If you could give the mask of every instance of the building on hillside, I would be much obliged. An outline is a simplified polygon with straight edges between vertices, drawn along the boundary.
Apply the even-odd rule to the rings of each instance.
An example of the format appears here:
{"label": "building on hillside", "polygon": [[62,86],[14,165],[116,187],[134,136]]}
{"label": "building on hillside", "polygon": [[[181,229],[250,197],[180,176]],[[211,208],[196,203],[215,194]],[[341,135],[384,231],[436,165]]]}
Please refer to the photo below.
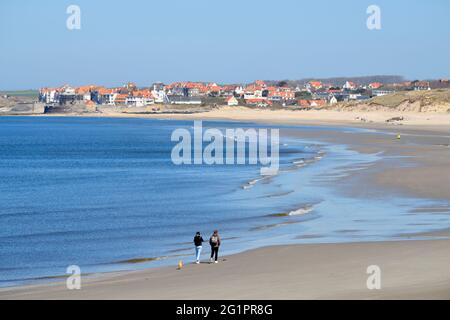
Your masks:
{"label": "building on hillside", "polygon": [[283,102],[294,101],[295,99],[295,92],[291,89],[288,87],[269,87],[266,89],[267,93],[265,96],[270,100],[274,102]]}
{"label": "building on hillside", "polygon": [[234,96],[230,96],[230,97],[226,99],[226,102],[228,106],[238,106],[239,102],[238,101]]}
{"label": "building on hillside", "polygon": [[234,90],[234,95],[238,97],[243,97],[245,90],[243,86],[237,86]]}
{"label": "building on hillside", "polygon": [[440,79],[438,80],[430,81],[430,88],[433,89],[443,89],[450,88],[450,83],[448,79]]}
{"label": "building on hillside", "polygon": [[328,104],[330,105],[334,105],[338,103],[338,102],[337,98],[333,95],[332,95],[328,97]]}
{"label": "building on hillside", "polygon": [[328,100],[322,99],[301,99],[297,101],[297,105],[304,108],[318,108],[326,105],[327,101]]}
{"label": "building on hillside", "polygon": [[155,103],[162,104],[166,104],[170,103],[170,102],[166,93],[164,90],[152,90],[152,96],[154,100]]}
{"label": "building on hillside", "polygon": [[333,96],[337,97],[336,98],[338,102],[348,102],[350,99],[350,94],[348,93],[341,93]]}
{"label": "building on hillside", "polygon": [[76,100],[88,101],[92,100],[92,92],[94,92],[98,87],[93,85],[90,85],[86,86],[81,86],[75,89],[75,92],[77,96]]}
{"label": "building on hillside", "polygon": [[323,99],[327,100],[331,95],[342,93],[339,91],[334,93],[324,92],[316,92],[312,94],[312,98],[315,99]]}
{"label": "building on hillside", "polygon": [[246,89],[244,92],[243,98],[246,99],[255,99],[262,98],[262,90],[256,90],[252,88],[248,88],[250,89]]}
{"label": "building on hillside", "polygon": [[128,96],[128,94],[119,93],[115,95],[114,100],[114,105],[119,106],[126,105],[127,100]]}
{"label": "building on hillside", "polygon": [[361,94],[357,93],[351,93],[348,95],[348,99],[351,100],[357,100],[359,96],[360,98]]}
{"label": "building on hillside", "polygon": [[368,86],[369,89],[378,89],[383,86],[383,84],[379,82],[373,82],[375,83],[370,83]]}
{"label": "building on hillside", "polygon": [[197,97],[204,96],[208,94],[208,88],[203,83],[191,82],[176,82],[169,85],[165,86],[166,95],[171,96]]}
{"label": "building on hillside", "polygon": [[313,88],[318,89],[322,88],[323,85],[321,81],[310,81],[309,83]]}
{"label": "building on hillside", "polygon": [[157,91],[164,90],[165,85],[163,84],[165,83],[160,82],[156,82],[154,83],[153,83],[151,87],[153,89],[151,90]]}
{"label": "building on hillside", "polygon": [[250,106],[265,107],[271,106],[273,103],[265,98],[252,98],[248,99],[245,99],[245,103]]}
{"label": "building on hillside", "polygon": [[261,80],[257,80],[254,82],[255,86],[257,86],[263,88],[267,87],[266,83],[264,82],[266,81]]}
{"label": "building on hillside", "polygon": [[153,96],[150,90],[139,90],[135,91],[130,95],[126,98],[126,104],[138,107],[148,106],[149,105],[154,104],[154,101]]}
{"label": "building on hillside", "polygon": [[211,83],[206,86],[206,91],[209,96],[211,96],[215,97],[220,96],[222,91],[222,87],[221,87],[215,83]]}
{"label": "building on hillside", "polygon": [[186,88],[187,92],[187,94],[186,95],[190,97],[197,97],[201,95],[202,95],[202,94],[199,87],[192,87],[190,88]]}
{"label": "building on hillside", "polygon": [[59,92],[57,100],[60,105],[73,104],[77,101],[77,96],[74,88],[71,87],[67,85],[64,85]]}
{"label": "building on hillside", "polygon": [[346,90],[353,90],[357,89],[358,86],[353,82],[349,81],[345,81],[347,82],[343,85],[343,89]]}
{"label": "building on hillside", "polygon": [[376,90],[372,90],[372,95],[375,96],[383,96],[395,93],[395,91],[391,90],[382,89],[378,89]]}
{"label": "building on hillside", "polygon": [[99,88],[91,93],[92,97],[92,100],[98,104],[105,105],[114,105],[117,94],[116,90],[112,89],[100,88]]}
{"label": "building on hillside", "polygon": [[119,93],[130,93],[136,90],[137,90],[137,88],[136,84],[132,82],[129,82],[123,86],[124,90]]}
{"label": "building on hillside", "polygon": [[227,97],[236,95],[239,96],[239,94],[236,94],[236,88],[237,90],[239,86],[235,85],[223,85],[222,88],[221,95]]}
{"label": "building on hillside", "polygon": [[323,86],[321,81],[309,81],[305,86],[308,91],[315,91],[321,89],[322,87]]}
{"label": "building on hillside", "polygon": [[147,106],[153,104],[154,104],[154,100],[152,98],[140,96],[128,96],[126,99],[126,105],[134,106],[139,107]]}
{"label": "building on hillside", "polygon": [[58,103],[57,97],[58,91],[58,89],[54,88],[41,88],[39,92],[39,96],[38,98],[39,102],[45,103],[48,104],[53,104]]}
{"label": "building on hillside", "polygon": [[414,92],[415,91],[420,91],[431,90],[430,83],[427,81],[414,81],[412,84]]}
{"label": "building on hillside", "polygon": [[188,96],[189,92],[189,89],[184,87],[174,87],[170,89],[169,90],[167,94],[173,96]]}
{"label": "building on hillside", "polygon": [[329,93],[334,94],[338,94],[342,92],[343,91],[342,88],[338,87],[329,87],[326,92],[326,93],[331,94]]}
{"label": "building on hillside", "polygon": [[388,85],[383,86],[386,87],[393,88],[395,90],[411,90],[412,88],[412,82],[408,81],[404,81],[406,82],[397,83],[393,83]]}
{"label": "building on hillside", "polygon": [[168,100],[169,100],[171,104],[180,105],[200,105],[202,102],[200,98],[199,97],[195,97],[177,96],[168,96]]}

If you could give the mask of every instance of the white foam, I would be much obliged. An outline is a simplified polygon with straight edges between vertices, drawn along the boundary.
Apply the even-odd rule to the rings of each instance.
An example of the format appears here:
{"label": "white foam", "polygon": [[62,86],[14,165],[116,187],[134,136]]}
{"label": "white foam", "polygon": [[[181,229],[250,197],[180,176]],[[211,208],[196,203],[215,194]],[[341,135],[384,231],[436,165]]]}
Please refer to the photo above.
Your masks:
{"label": "white foam", "polygon": [[256,183],[263,179],[264,178],[258,178],[260,179],[255,179],[248,182],[243,186],[241,187],[244,189],[249,189],[253,187]]}
{"label": "white foam", "polygon": [[292,211],[288,213],[288,216],[304,215],[311,212],[314,208],[314,206],[312,205],[308,206],[306,206]]}

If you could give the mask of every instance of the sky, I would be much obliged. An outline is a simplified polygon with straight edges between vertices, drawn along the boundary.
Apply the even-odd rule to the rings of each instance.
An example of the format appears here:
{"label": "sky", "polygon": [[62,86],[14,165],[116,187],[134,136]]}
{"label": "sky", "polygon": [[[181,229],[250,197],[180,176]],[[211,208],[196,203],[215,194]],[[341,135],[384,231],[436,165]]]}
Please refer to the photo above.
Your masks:
{"label": "sky", "polygon": [[[169,82],[186,80],[225,83],[246,83],[258,79],[272,80],[374,75],[401,75],[411,79],[448,78],[450,74],[450,0],[319,0],[311,1],[289,0],[229,0],[225,1],[205,0],[173,0],[169,1],[137,0],[118,1],[114,0],[0,0],[0,89],[7,90],[31,89],[48,86],[95,84],[109,86],[117,86],[129,81],[145,87],[156,81]],[[378,5],[381,11],[381,30],[368,30],[366,23],[369,16],[366,11],[369,5]],[[78,5],[81,11],[81,30],[69,30],[65,24],[70,15],[66,11],[70,5]]]}

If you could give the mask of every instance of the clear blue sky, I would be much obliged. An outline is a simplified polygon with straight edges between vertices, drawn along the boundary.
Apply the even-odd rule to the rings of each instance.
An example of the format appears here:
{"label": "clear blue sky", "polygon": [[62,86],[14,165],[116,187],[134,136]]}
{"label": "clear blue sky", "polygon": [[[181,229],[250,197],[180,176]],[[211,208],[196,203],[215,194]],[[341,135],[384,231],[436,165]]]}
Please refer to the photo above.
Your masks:
{"label": "clear blue sky", "polygon": [[[119,85],[127,81],[134,81],[142,87],[156,81],[170,82],[182,80],[211,81],[222,83],[248,82],[257,79],[297,79],[309,77],[353,76],[383,74],[399,74],[411,79],[450,77],[450,1],[446,0],[322,0],[310,1],[288,0],[228,0],[224,1],[198,0],[145,1],[141,0],[114,1],[98,0],[0,0],[0,89],[25,89],[46,86],[57,86],[67,83],[74,85],[88,84]],[[380,5],[382,12],[382,30],[370,32],[366,26],[366,8],[372,4]],[[81,7],[81,30],[69,31],[66,27],[66,9],[72,3]]]}

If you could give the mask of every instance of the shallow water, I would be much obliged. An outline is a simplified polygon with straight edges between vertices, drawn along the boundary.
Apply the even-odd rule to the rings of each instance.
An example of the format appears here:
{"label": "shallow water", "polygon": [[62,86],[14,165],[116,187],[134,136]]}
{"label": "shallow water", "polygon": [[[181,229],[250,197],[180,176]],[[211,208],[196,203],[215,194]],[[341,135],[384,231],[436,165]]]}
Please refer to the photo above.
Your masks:
{"label": "shallow water", "polygon": [[[79,265],[84,273],[102,272],[174,264],[177,260],[192,261],[192,237],[196,231],[201,231],[206,239],[213,229],[219,229],[223,239],[222,254],[228,254],[271,244],[325,242],[370,241],[393,239],[400,233],[426,231],[450,226],[450,213],[443,210],[430,214],[419,209],[449,205],[433,201],[388,195],[381,198],[364,199],[348,197],[339,192],[340,181],[356,170],[364,170],[383,158],[381,154],[360,154],[342,145],[332,145],[285,136],[281,138],[280,155],[281,171],[277,176],[261,179],[258,165],[175,166],[169,157],[175,143],[170,140],[172,131],[181,127],[192,129],[192,122],[137,119],[3,117],[0,121],[0,286],[23,284],[35,279],[64,275],[68,265]],[[231,128],[270,128],[270,126],[227,122],[204,122],[204,127]],[[312,127],[298,127],[298,130],[325,130]],[[328,128],[326,130],[359,130]]]}

